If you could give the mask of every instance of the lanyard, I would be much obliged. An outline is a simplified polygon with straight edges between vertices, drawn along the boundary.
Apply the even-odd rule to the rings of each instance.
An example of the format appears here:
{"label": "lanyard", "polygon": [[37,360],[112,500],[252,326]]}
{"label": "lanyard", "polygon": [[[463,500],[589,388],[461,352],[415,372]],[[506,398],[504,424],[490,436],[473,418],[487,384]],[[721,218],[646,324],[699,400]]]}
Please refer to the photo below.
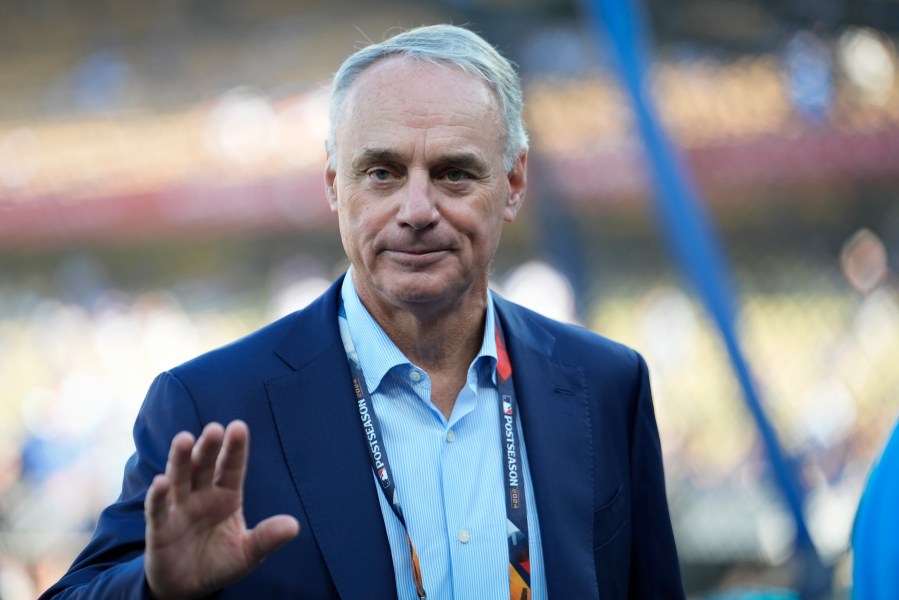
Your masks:
{"label": "lanyard", "polygon": [[[527,511],[524,489],[516,397],[512,379],[512,370],[498,318],[494,315],[497,358],[496,374],[500,420],[499,440],[503,451],[507,532],[509,554],[510,600],[531,600]],[[418,554],[409,534],[380,427],[348,327],[345,312],[341,305],[338,320],[342,339],[351,371],[358,412],[368,446],[370,460],[378,483],[405,532],[410,551],[414,584],[419,600],[428,600],[424,587]]]}

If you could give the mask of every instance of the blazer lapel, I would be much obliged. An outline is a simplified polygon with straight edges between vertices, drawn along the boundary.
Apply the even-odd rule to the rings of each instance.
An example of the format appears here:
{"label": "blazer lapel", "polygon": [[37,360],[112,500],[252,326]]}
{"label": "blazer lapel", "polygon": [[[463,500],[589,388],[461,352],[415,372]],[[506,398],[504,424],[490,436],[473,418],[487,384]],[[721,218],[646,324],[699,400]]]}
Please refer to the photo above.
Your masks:
{"label": "blazer lapel", "polygon": [[552,359],[555,337],[515,305],[494,296],[508,346],[516,392],[520,406],[525,445],[538,513],[549,598],[598,599],[592,536],[595,457],[585,373],[581,367],[561,364]]}
{"label": "blazer lapel", "polygon": [[297,325],[276,353],[296,371],[288,375],[268,381],[266,385],[278,431],[289,468],[312,530],[306,534],[314,535],[342,600],[396,599],[395,580],[390,550],[354,398],[349,369],[337,326],[337,306],[341,277],[325,295],[298,315]]}

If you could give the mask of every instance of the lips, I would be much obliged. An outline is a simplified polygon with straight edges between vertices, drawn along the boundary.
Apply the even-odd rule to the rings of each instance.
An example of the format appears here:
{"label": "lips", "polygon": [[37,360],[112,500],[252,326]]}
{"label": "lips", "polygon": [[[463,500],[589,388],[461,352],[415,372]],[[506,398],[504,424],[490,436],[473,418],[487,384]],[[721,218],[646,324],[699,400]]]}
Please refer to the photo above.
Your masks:
{"label": "lips", "polygon": [[439,260],[449,253],[449,250],[444,248],[405,248],[403,249],[387,249],[383,252],[391,259],[398,262],[420,265],[425,264]]}
{"label": "lips", "polygon": [[447,252],[448,250],[444,248],[411,249],[395,249],[389,248],[385,251],[400,254],[405,254],[421,256],[425,255],[438,253],[443,252]]}
{"label": "lips", "polygon": [[403,232],[384,232],[374,243],[375,252],[392,261],[414,265],[425,265],[439,260],[458,249],[458,245],[452,237],[438,235],[437,231],[429,230],[415,235],[394,235],[390,234]]}
{"label": "lips", "polygon": [[446,240],[441,240],[431,236],[429,239],[404,239],[402,238],[384,240],[375,246],[379,252],[417,256],[424,256],[452,251],[454,244]]}
{"label": "lips", "polygon": [[394,255],[416,257],[426,257],[445,253],[450,251],[446,249],[441,248],[439,249],[389,249],[385,250],[386,253]]}

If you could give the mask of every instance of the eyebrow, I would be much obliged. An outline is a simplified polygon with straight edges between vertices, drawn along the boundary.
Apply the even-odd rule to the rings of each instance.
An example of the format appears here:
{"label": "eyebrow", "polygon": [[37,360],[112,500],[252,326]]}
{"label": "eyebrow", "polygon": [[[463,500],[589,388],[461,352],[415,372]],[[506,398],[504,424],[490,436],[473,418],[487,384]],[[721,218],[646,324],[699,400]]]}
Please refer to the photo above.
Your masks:
{"label": "eyebrow", "polygon": [[393,150],[376,148],[366,148],[356,155],[352,161],[352,166],[357,169],[373,163],[384,162],[396,162],[400,160],[401,156],[399,152]]}
{"label": "eyebrow", "polygon": [[454,154],[445,154],[440,156],[439,161],[442,164],[451,165],[457,168],[478,172],[485,171],[487,166],[484,160],[474,153],[458,153]]}

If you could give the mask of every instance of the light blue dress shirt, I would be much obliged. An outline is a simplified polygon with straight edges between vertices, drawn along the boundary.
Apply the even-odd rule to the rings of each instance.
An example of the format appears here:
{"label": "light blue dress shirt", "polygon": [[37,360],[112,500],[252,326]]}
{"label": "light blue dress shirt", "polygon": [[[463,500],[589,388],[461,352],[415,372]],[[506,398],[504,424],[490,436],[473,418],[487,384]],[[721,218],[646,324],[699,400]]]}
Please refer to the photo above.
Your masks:
{"label": "light blue dress shirt", "polygon": [[[509,560],[497,386],[495,379],[496,353],[493,300],[488,292],[487,319],[482,347],[469,368],[467,384],[461,390],[448,420],[430,400],[431,385],[428,373],[410,362],[363,306],[352,282],[352,273],[348,273],[342,285],[341,296],[350,332],[381,429],[409,532],[419,555],[425,589],[430,600],[504,599],[509,597]],[[378,485],[380,505],[390,543],[399,600],[417,600],[411,569],[411,560],[404,530]],[[532,600],[546,600],[546,586],[537,514],[524,439],[519,426],[528,518]]]}

